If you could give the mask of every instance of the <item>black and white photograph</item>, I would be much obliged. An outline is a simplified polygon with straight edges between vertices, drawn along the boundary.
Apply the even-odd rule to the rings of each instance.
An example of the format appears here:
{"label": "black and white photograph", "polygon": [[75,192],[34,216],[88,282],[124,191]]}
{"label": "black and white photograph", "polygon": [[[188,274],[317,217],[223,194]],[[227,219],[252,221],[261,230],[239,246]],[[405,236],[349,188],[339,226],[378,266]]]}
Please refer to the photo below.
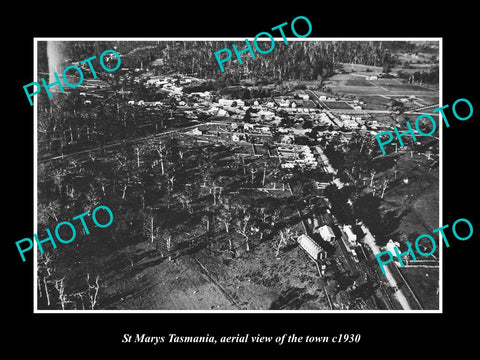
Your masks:
{"label": "black and white photograph", "polygon": [[[51,86],[37,94],[37,235],[40,240],[49,237],[44,229],[50,229],[55,243],[43,242],[36,255],[36,310],[269,311],[439,311],[441,265],[438,246],[428,257],[413,259],[409,253],[384,265],[375,256],[383,251],[408,251],[406,242],[439,227],[439,159],[438,113],[415,123],[417,116],[439,108],[441,45],[440,39],[288,39],[288,45],[279,37],[272,42],[266,37],[254,45],[269,54],[230,51],[233,59],[220,64],[213,54],[220,49],[245,49],[248,43],[241,39],[76,40],[36,39],[37,76]],[[403,136],[401,144],[376,137],[380,132],[408,131],[406,123],[416,124],[416,142],[410,133]],[[108,213],[94,210],[99,206],[109,207],[112,219],[109,227],[95,225],[108,223]],[[432,251],[431,242],[418,243],[423,254]],[[63,87],[58,85],[54,74],[63,74]]]}
{"label": "black and white photograph", "polygon": [[388,2],[232,3],[50,3],[15,4],[6,14],[2,59],[4,107],[2,165],[4,265],[3,289],[6,352],[21,355],[29,348],[38,359],[78,356],[128,358],[265,356],[325,357],[436,357],[452,347],[468,355],[478,340],[474,325],[479,226],[477,206],[478,99],[475,38],[477,21],[474,5],[463,3]]}

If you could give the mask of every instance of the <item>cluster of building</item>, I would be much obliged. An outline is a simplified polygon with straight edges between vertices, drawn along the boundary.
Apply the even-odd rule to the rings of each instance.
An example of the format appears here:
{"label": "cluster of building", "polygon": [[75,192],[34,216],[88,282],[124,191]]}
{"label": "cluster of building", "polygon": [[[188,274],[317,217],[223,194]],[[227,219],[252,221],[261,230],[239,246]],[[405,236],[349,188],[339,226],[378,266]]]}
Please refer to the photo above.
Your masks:
{"label": "cluster of building", "polygon": [[[313,230],[310,235],[304,234],[297,237],[297,241],[300,246],[311,258],[317,262],[322,275],[324,276],[327,262],[325,260],[332,257],[328,250],[335,248],[335,244],[344,249],[348,253],[344,256],[349,256],[355,263],[359,263],[358,250],[361,246],[358,242],[358,229],[354,230],[351,225],[346,225],[334,224],[332,220],[328,223],[322,220],[322,224],[319,223],[319,218],[315,217],[312,219],[308,218],[308,224]],[[329,215],[330,212],[327,208],[325,215]],[[335,228],[336,232],[332,229]]]}
{"label": "cluster of building", "polygon": [[277,149],[281,163],[281,168],[293,168],[296,166],[301,167],[308,167],[315,168],[319,165],[312,151],[309,146],[304,145],[284,144],[277,145]]}
{"label": "cluster of building", "polygon": [[[168,105],[175,104],[177,113],[195,120],[201,114],[214,118],[241,121],[246,119],[250,122],[264,124],[270,124],[278,126],[286,114],[292,118],[296,126],[288,129],[289,134],[283,142],[292,142],[295,134],[305,121],[310,121],[312,126],[330,127],[336,129],[367,130],[371,129],[376,130],[378,124],[366,119],[367,114],[361,111],[362,102],[355,100],[344,111],[334,110],[329,110],[328,106],[319,107],[308,94],[301,90],[294,91],[291,95],[276,96],[268,98],[246,100],[225,98],[214,95],[209,91],[184,93],[185,86],[194,85],[206,81],[183,75],[167,76],[155,76],[142,74],[143,80],[146,87],[152,87],[159,91],[167,93],[169,100]],[[152,109],[160,109],[165,105],[165,101],[158,101],[150,102],[143,100],[130,100],[127,104],[145,107]],[[331,104],[337,102],[335,98],[320,94],[317,98]],[[304,131],[296,135],[305,135]],[[235,136],[235,138],[242,138],[242,136]],[[279,126],[278,130],[283,131]]]}

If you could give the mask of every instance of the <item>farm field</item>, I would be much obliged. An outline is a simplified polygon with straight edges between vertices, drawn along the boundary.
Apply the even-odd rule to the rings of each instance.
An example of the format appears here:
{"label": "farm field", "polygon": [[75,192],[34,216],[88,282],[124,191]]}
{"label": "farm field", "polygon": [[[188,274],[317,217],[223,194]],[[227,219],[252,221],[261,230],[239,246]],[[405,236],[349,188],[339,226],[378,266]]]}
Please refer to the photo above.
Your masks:
{"label": "farm field", "polygon": [[374,86],[371,82],[369,82],[366,78],[361,76],[359,76],[352,78],[347,78],[349,79],[345,80],[345,85],[350,86],[363,86],[367,87]]}
{"label": "farm field", "polygon": [[393,92],[398,91],[414,91],[412,92],[419,91],[423,92],[428,91],[433,91],[433,90],[417,85],[412,84],[384,83],[382,82],[378,85],[387,89],[388,90]]}
{"label": "farm field", "polygon": [[436,97],[436,96],[432,94],[436,90],[428,87],[412,84],[403,83],[397,79],[389,79],[367,80],[354,73],[349,73],[347,74],[337,74],[331,77],[325,82],[325,86],[329,87],[333,92],[345,95],[351,95],[362,98],[363,97],[370,97],[372,98],[386,96],[388,97],[414,95],[418,98],[422,99],[425,96],[425,103],[433,103],[432,99]]}
{"label": "farm field", "polygon": [[[382,67],[378,66],[359,64],[347,63],[343,63],[343,69],[346,71],[352,71],[359,74],[371,76],[374,73],[378,73],[382,72]],[[366,71],[369,70],[371,71]]]}
{"label": "farm field", "polygon": [[326,107],[327,105],[327,108],[336,110],[337,109],[344,109],[351,110],[353,109],[352,106],[351,106],[345,102],[339,101],[324,101],[322,102]]}
{"label": "farm field", "polygon": [[388,96],[372,95],[364,95],[359,98],[359,100],[364,102],[364,108],[367,110],[387,110],[391,104],[391,100]]}

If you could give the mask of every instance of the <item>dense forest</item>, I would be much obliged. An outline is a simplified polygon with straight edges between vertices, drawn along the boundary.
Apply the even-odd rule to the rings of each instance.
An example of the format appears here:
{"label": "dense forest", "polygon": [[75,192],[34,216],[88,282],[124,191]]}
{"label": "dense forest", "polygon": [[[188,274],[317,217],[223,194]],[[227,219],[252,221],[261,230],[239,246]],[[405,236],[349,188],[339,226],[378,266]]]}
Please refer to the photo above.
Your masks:
{"label": "dense forest", "polygon": [[[420,45],[404,41],[383,42],[379,41],[295,41],[285,45],[283,41],[276,42],[273,50],[268,54],[261,54],[257,52],[254,60],[249,53],[242,54],[243,65],[233,55],[231,62],[225,63],[226,72],[222,74],[213,53],[226,47],[232,50],[232,43],[228,41],[211,41],[107,41],[78,41],[60,42],[59,47],[66,61],[80,61],[96,55],[98,56],[107,49],[114,49],[122,55],[122,67],[135,68],[151,65],[162,73],[174,73],[193,74],[205,78],[220,78],[231,73],[237,78],[266,78],[280,80],[316,80],[332,74],[337,63],[355,63],[373,66],[392,67],[397,63],[396,52],[407,52],[427,51],[431,48],[426,44]],[[39,42],[39,71],[47,72],[46,42]],[[246,47],[246,43],[237,41],[234,43],[240,51]]]}
{"label": "dense forest", "polygon": [[408,73],[400,70],[397,74],[399,78],[407,80],[409,83],[413,83],[417,82],[429,84],[439,84],[439,65],[432,67],[429,71],[416,71],[412,73]]}

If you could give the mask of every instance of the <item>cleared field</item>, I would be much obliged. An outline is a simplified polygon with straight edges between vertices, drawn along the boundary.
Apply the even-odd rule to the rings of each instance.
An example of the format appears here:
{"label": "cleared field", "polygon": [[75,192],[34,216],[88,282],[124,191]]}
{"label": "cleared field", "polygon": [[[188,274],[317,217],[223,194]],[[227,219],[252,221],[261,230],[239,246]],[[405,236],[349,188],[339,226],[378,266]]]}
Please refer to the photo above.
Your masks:
{"label": "cleared field", "polygon": [[[406,184],[402,183],[387,191],[384,200],[384,209],[393,210],[402,215],[400,223],[392,237],[402,242],[400,239],[409,240],[412,244],[420,234],[431,234],[432,229],[438,228],[438,204],[439,198],[438,174],[425,171],[425,156],[415,156],[411,158],[407,153],[398,156],[398,165],[397,170],[402,178],[408,177],[410,183]],[[439,277],[438,268],[413,267],[411,268],[397,268],[407,280],[414,293],[421,303],[424,309],[438,309],[439,303],[437,292]],[[419,258],[419,260],[435,260],[438,256],[438,247],[436,253],[429,258]],[[410,266],[418,266],[413,261]],[[434,235],[438,243],[438,236]],[[436,265],[434,261],[430,266]]]}
{"label": "cleared field", "polygon": [[417,297],[421,303],[425,310],[432,310],[439,309],[439,298],[437,291],[439,284],[439,268],[428,268],[412,267],[410,268],[399,268],[399,269],[408,282]]}
{"label": "cleared field", "polygon": [[439,96],[437,95],[433,96],[423,95],[422,95],[417,97],[416,101],[421,103],[425,105],[433,104],[437,104],[439,101]]}
{"label": "cleared field", "polygon": [[345,71],[364,72],[367,74],[371,73],[367,72],[367,69],[371,71],[372,74],[373,73],[379,73],[383,71],[383,68],[378,66],[373,66],[361,64],[359,64],[343,63],[343,67]]}
{"label": "cleared field", "polygon": [[349,110],[353,109],[352,106],[351,106],[345,102],[339,101],[326,101],[322,103],[330,109],[345,109]]}
{"label": "cleared field", "polygon": [[346,95],[350,95],[361,96],[365,94],[377,95],[378,94],[387,95],[391,93],[388,90],[372,86],[359,86],[337,85],[331,85],[327,83],[326,85],[331,88],[333,92],[338,93],[342,93]]}
{"label": "cleared field", "polygon": [[397,125],[397,121],[392,117],[388,115],[380,114],[370,114],[370,116],[372,120],[376,120],[379,124],[387,125],[391,125],[392,126]]}
{"label": "cleared field", "polygon": [[183,256],[172,262],[152,256],[151,244],[144,242],[130,249],[128,257],[134,261],[128,260],[124,254],[113,254],[107,257],[103,263],[116,263],[117,271],[103,272],[103,279],[108,285],[102,294],[103,305],[108,309],[162,309],[167,310],[182,309],[197,310],[262,309],[314,309],[323,310],[328,309],[328,304],[324,296],[323,289],[314,264],[300,248],[290,246],[281,251],[279,258],[274,257],[275,250],[272,244],[266,242],[254,244],[255,250],[250,253],[244,251],[241,236],[219,232],[215,240],[227,244],[225,237],[230,237],[238,254],[234,259],[225,252],[203,250],[192,256]]}
{"label": "cleared field", "polygon": [[[415,155],[411,158],[409,152],[402,154],[397,154],[397,177],[409,179],[408,185],[402,182],[386,191],[384,201],[384,210],[393,210],[402,215],[400,222],[392,237],[408,239],[412,244],[420,234],[431,234],[432,229],[438,228],[439,218],[438,214],[439,204],[439,180],[437,172],[430,172],[426,170],[426,158],[422,155]],[[405,278],[422,305],[424,309],[438,309],[439,303],[437,292],[439,277],[438,268],[414,267],[410,268],[398,268]],[[435,260],[432,255],[431,259],[423,258],[418,260]],[[392,175],[392,168],[386,172]],[[432,234],[438,241],[438,234]],[[438,257],[438,248],[434,255]],[[414,261],[410,265],[415,266]]]}
{"label": "cleared field", "polygon": [[375,95],[367,96],[369,95],[364,95],[358,99],[364,102],[364,108],[367,110],[387,110],[389,107],[391,103],[391,99],[386,97]]}
{"label": "cleared field", "polygon": [[415,201],[413,205],[415,212],[420,216],[427,226],[431,229],[435,229],[440,226],[439,221],[439,214],[438,210],[439,198],[439,194],[438,183],[432,185],[430,191],[425,191],[420,198]]}
{"label": "cleared field", "polygon": [[392,84],[400,84],[401,86],[402,82],[398,79],[394,78],[380,78],[372,82],[377,85]]}
{"label": "cleared field", "polygon": [[365,95],[360,98],[360,100],[365,101],[363,102],[369,103],[387,106],[391,103],[391,99],[387,97],[375,95]]}
{"label": "cleared field", "polygon": [[113,281],[105,291],[106,295],[113,294],[115,300],[106,308],[115,309],[129,309],[202,310],[212,309],[219,310],[236,308],[229,298],[204,274],[196,268],[190,259],[182,258],[173,263],[166,261],[157,264],[152,260],[145,269],[135,264],[131,270],[139,269],[132,278]]}
{"label": "cleared field", "polygon": [[345,84],[345,85],[354,86],[373,86],[369,81],[364,78],[360,77],[357,77],[353,79],[348,79]]}
{"label": "cleared field", "polygon": [[381,86],[387,88],[388,90],[395,91],[399,90],[402,91],[434,91],[428,88],[413,84],[409,84],[389,83],[382,83]]}
{"label": "cleared field", "polygon": [[[358,97],[367,96],[378,96],[382,95],[389,96],[401,96],[414,95],[418,98],[432,98],[436,91],[423,86],[403,83],[399,79],[391,78],[386,79],[382,78],[370,81],[365,78],[359,73],[351,73],[347,74],[337,74],[329,78],[325,83],[333,92],[348,95],[353,95]],[[373,110],[376,108],[370,108]]]}
{"label": "cleared field", "polygon": [[374,86],[364,78],[360,76],[352,74],[336,74],[328,79],[325,83],[326,86],[330,88],[335,92],[339,93],[357,95],[368,94],[387,93],[387,91]]}

